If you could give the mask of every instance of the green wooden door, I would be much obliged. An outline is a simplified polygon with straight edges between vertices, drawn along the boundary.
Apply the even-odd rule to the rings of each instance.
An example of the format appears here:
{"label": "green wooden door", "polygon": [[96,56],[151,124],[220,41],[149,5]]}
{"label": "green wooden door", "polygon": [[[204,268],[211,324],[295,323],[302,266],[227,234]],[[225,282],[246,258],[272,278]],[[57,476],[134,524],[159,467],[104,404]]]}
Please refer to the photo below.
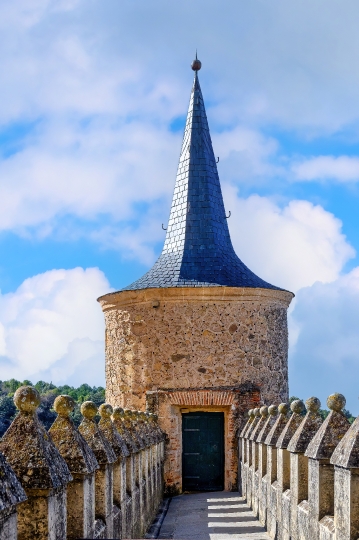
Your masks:
{"label": "green wooden door", "polygon": [[182,463],[183,469],[183,490],[188,491],[215,491],[224,489],[224,414],[216,412],[212,413],[204,412],[195,412],[182,415],[183,451],[183,458]]}

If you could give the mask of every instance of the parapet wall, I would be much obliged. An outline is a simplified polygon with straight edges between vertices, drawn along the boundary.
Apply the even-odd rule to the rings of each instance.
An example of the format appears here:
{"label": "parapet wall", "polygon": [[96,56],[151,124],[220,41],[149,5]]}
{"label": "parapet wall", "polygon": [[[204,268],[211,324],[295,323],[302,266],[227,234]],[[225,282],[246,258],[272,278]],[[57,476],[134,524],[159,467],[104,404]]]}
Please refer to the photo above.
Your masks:
{"label": "parapet wall", "polygon": [[[38,419],[36,411],[41,399],[35,388],[23,386],[16,391],[13,399],[20,412],[0,441],[0,540],[49,540],[108,538],[142,538],[156,515],[163,493],[164,432],[157,426],[155,414],[127,411],[104,404],[99,408],[92,402],[84,402],[81,407],[83,420],[78,430],[69,416],[75,405],[70,396],[58,396],[53,404],[58,416],[48,433]],[[98,411],[101,417],[99,422],[94,421]]]}
{"label": "parapet wall", "polygon": [[327,401],[330,412],[324,422],[319,414],[320,402],[316,397],[306,400],[307,413],[304,417],[304,403],[298,400],[291,404],[292,415],[288,416],[289,406],[284,404],[249,411],[249,419],[239,436],[239,452],[241,479],[238,487],[273,540],[357,540],[359,536],[359,416],[351,426],[342,412],[346,399],[340,394],[332,394]]}

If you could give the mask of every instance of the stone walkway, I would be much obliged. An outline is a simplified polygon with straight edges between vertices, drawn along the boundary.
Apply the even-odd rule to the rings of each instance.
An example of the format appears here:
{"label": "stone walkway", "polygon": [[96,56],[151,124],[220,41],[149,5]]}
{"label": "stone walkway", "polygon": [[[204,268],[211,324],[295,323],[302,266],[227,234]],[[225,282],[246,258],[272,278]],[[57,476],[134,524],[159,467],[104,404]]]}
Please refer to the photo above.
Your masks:
{"label": "stone walkway", "polygon": [[235,540],[239,539],[254,540],[269,540],[269,536],[246,504],[243,498],[231,492],[207,492],[177,496],[172,499],[158,538],[165,539],[185,540],[189,539],[196,540]]}

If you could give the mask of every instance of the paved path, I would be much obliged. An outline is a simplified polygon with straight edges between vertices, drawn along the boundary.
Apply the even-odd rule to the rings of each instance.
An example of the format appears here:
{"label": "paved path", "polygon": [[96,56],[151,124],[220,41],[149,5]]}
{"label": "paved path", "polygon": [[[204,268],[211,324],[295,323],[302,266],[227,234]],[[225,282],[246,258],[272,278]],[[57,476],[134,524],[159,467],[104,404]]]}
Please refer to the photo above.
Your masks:
{"label": "paved path", "polygon": [[211,493],[207,492],[177,496],[172,499],[169,509],[162,526],[159,537],[161,539],[190,540],[233,540],[242,539],[251,540],[269,540],[269,536],[246,504],[243,498],[231,492],[219,492]]}

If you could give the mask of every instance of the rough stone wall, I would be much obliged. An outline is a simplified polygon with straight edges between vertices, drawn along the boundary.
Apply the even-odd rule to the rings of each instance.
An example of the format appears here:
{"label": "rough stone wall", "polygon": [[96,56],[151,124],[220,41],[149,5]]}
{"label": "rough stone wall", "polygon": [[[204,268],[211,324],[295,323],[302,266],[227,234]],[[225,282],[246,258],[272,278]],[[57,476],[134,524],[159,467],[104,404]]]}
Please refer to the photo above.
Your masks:
{"label": "rough stone wall", "polygon": [[164,474],[167,495],[179,494],[182,490],[182,415],[192,411],[224,412],[224,429],[225,473],[224,484],[226,490],[235,491],[238,485],[237,432],[241,427],[243,420],[243,413],[249,408],[258,406],[260,402],[260,392],[252,385],[242,385],[244,386],[224,390],[219,388],[152,392],[147,393],[147,408],[152,411],[158,411],[158,413],[162,428],[168,435],[168,441]]}
{"label": "rough stone wall", "polygon": [[106,398],[111,404],[135,408],[144,408],[146,392],[161,389],[222,387],[239,385],[249,381],[260,388],[263,400],[278,403],[288,398],[287,352],[288,348],[287,309],[293,294],[287,292],[261,289],[241,289],[222,287],[191,289],[154,289],[135,291],[125,291],[108,295],[100,299],[105,314],[106,326]]}
{"label": "rough stone wall", "polygon": [[[240,411],[247,406],[257,406],[260,399],[278,403],[288,398],[287,352],[288,348],[287,309],[293,295],[284,291],[222,287],[209,288],[179,289],[174,288],[125,291],[100,298],[106,321],[106,399],[113,405],[141,409],[145,407],[159,414],[160,425],[169,436],[165,473],[167,489],[171,492],[181,491],[182,483],[182,416],[181,407],[210,412],[221,411],[225,413],[225,489],[236,489],[238,464],[234,440]],[[201,400],[205,393],[212,390],[212,401]]]}

